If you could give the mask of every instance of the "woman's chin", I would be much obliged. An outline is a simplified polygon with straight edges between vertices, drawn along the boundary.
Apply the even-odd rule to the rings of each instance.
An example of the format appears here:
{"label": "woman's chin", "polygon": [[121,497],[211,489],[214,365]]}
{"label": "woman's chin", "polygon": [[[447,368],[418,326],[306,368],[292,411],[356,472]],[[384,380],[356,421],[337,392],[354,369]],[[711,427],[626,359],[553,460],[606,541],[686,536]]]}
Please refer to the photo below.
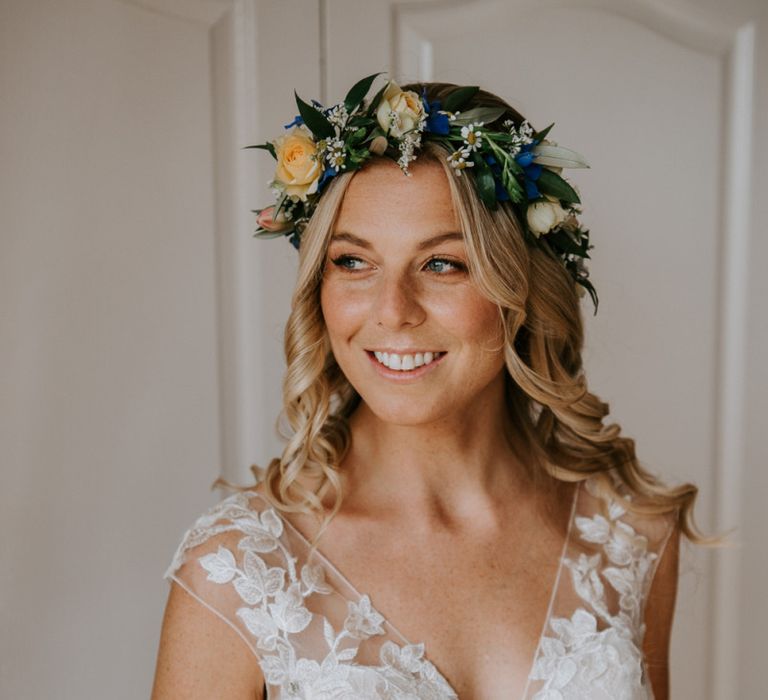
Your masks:
{"label": "woman's chin", "polygon": [[446,417],[445,407],[446,403],[424,402],[414,401],[412,397],[404,398],[399,400],[395,399],[383,402],[380,397],[374,400],[366,401],[368,408],[381,422],[399,426],[416,426],[428,424]]}

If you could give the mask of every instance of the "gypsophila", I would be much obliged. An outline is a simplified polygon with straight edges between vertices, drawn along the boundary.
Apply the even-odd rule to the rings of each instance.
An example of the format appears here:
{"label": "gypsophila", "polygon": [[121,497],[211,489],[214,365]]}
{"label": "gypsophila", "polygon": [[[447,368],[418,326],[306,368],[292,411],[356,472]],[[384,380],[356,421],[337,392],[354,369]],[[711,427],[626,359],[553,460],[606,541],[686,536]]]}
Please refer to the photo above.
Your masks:
{"label": "gypsophila", "polygon": [[597,312],[598,300],[585,263],[590,256],[589,230],[580,226],[579,191],[560,175],[564,168],[589,168],[582,155],[546,138],[554,123],[539,132],[512,110],[494,101],[490,106],[477,86],[452,86],[416,83],[421,93],[403,89],[394,81],[388,80],[369,101],[367,95],[380,72],[357,81],[342,101],[326,109],[314,99],[309,104],[296,95],[299,114],[285,128],[293,131],[273,141],[246,147],[265,149],[276,159],[275,177],[268,183],[277,202],[257,211],[255,236],[264,238],[286,235],[296,249],[327,184],[339,173],[359,170],[371,157],[386,157],[395,161],[405,175],[411,175],[409,168],[426,140],[440,144],[452,172],[458,177],[467,171],[480,201],[490,210],[506,206],[514,213],[526,241],[557,257],[580,288],[589,292]]}

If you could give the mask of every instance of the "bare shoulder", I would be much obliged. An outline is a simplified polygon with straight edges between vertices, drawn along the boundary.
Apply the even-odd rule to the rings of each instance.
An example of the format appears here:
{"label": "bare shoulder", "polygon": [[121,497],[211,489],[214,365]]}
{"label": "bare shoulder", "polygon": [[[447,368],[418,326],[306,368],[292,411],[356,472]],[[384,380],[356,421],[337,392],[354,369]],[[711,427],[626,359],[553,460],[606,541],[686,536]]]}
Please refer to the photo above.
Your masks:
{"label": "bare shoulder", "polygon": [[643,651],[656,700],[666,700],[669,696],[669,651],[678,584],[681,531],[677,523],[670,520],[670,531],[662,550],[647,598],[644,618],[646,629],[643,645]]}
{"label": "bare shoulder", "polygon": [[[162,621],[151,700],[199,700],[219,697],[263,700],[264,677],[257,658],[250,647],[235,629],[222,618],[222,609],[214,611],[218,602],[210,588],[216,584],[205,582],[193,564],[177,561],[170,587]],[[210,537],[200,547],[217,548],[225,535]]]}

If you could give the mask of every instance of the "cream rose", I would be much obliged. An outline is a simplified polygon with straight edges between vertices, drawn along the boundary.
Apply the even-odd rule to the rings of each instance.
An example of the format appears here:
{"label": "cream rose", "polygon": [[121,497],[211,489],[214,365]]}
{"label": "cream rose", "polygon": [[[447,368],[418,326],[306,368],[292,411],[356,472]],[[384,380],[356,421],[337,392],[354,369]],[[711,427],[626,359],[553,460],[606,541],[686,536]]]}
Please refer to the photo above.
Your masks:
{"label": "cream rose", "polygon": [[317,158],[317,146],[312,139],[310,131],[304,126],[296,126],[290,133],[277,138],[273,143],[276,152],[277,160],[275,179],[288,196],[306,201],[308,195],[316,192],[323,169],[321,160]]}
{"label": "cream rose", "polygon": [[275,232],[286,230],[291,227],[291,221],[285,217],[285,213],[281,210],[275,217],[275,206],[270,206],[258,212],[256,219],[257,225],[266,231]]}
{"label": "cream rose", "polygon": [[[388,85],[377,108],[376,116],[379,124],[385,132],[389,129],[389,133],[396,138],[402,137],[403,133],[416,127],[424,115],[424,109],[422,101],[418,94],[412,91],[404,91],[393,81],[389,81]],[[390,116],[394,113],[394,119]]]}
{"label": "cream rose", "polygon": [[561,206],[558,200],[548,197],[546,201],[535,202],[527,207],[527,219],[528,225],[532,232],[537,236],[548,233],[553,227],[565,221],[568,216],[568,212]]}

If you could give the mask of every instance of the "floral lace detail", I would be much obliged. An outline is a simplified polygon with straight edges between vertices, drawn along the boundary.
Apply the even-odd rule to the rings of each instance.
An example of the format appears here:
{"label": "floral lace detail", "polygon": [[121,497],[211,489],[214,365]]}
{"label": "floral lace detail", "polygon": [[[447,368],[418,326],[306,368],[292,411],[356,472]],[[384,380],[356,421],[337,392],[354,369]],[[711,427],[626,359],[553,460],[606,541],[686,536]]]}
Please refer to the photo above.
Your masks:
{"label": "floral lace detail", "polygon": [[[590,556],[582,552],[577,559],[565,558],[563,563],[570,569],[574,590],[590,609],[579,605],[570,617],[550,618],[549,625],[556,636],[543,636],[530,678],[545,681],[533,700],[595,699],[630,700],[653,697],[650,689],[644,684],[641,645],[646,630],[642,617],[644,600],[649,586],[653,563],[658,557],[658,553],[648,551],[648,540],[620,518],[627,510],[614,500],[606,497],[608,518],[598,513],[590,517],[578,516],[575,520],[581,539],[601,546],[601,550]],[[610,612],[603,578],[617,592],[619,600],[619,610],[615,615]],[[600,496],[593,481],[587,479],[587,490],[595,496]],[[598,619],[607,625],[598,631]]]}
{"label": "floral lace detail", "polygon": [[[297,560],[282,541],[283,522],[271,506],[256,514],[249,505],[249,491],[232,495],[207,511],[185,535],[165,576],[171,575],[183,564],[187,550],[222,532],[237,530],[244,534],[236,545],[243,552],[241,568],[233,551],[222,545],[214,552],[199,557],[198,563],[207,573],[206,580],[221,585],[232,585],[244,604],[235,613],[256,642],[261,667],[267,684],[280,687],[286,698],[321,698],[325,700],[432,700],[457,699],[457,695],[431,662],[424,658],[424,643],[400,645],[386,640],[379,649],[380,666],[365,666],[355,662],[360,643],[376,635],[384,635],[384,618],[372,605],[368,595],[363,595],[358,602],[347,601],[347,613],[341,629],[337,631],[327,618],[309,610],[304,602],[310,596],[331,594],[334,589],[326,583],[322,565],[303,565],[297,573]],[[315,617],[321,618],[323,637],[328,650],[322,660],[299,658],[290,636],[305,631]],[[268,566],[260,554],[279,553],[285,566]],[[222,518],[230,521],[217,524]]]}

